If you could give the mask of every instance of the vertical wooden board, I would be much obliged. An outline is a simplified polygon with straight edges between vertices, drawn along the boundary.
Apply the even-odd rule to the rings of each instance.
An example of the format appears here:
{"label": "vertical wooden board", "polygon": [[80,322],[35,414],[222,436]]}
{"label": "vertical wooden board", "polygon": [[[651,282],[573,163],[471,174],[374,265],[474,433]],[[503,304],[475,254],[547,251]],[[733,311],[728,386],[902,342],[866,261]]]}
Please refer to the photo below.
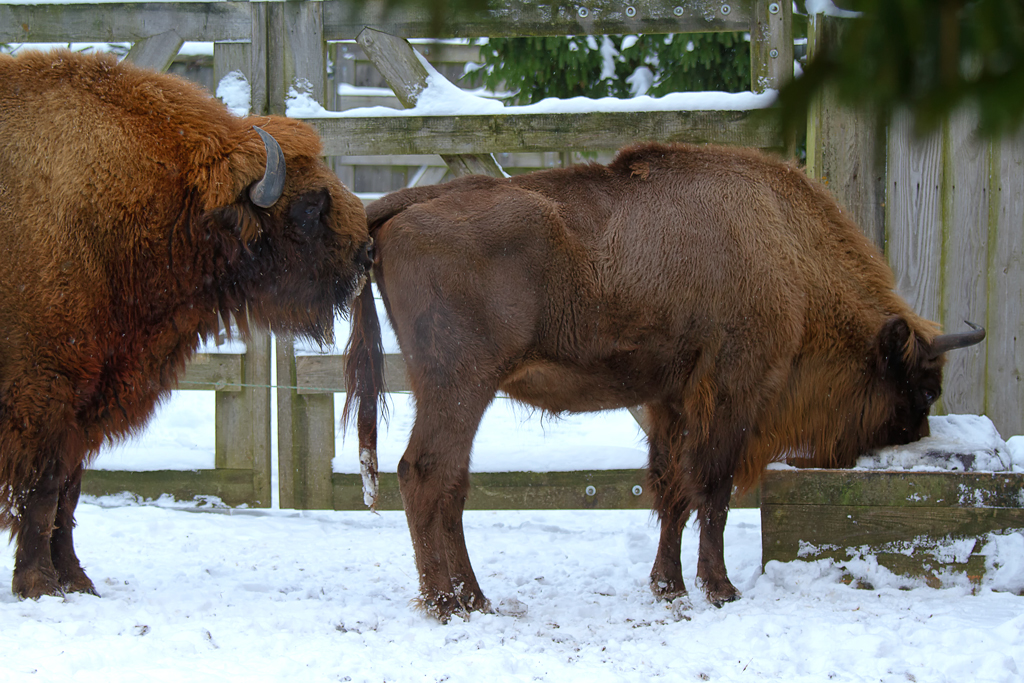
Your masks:
{"label": "vertical wooden board", "polygon": [[939,133],[921,139],[914,134],[912,117],[904,111],[895,114],[891,124],[888,143],[887,228],[886,254],[896,276],[897,290],[917,313],[933,320],[939,320],[941,285],[941,229],[942,205],[941,201],[942,139]]}
{"label": "vertical wooden board", "polygon": [[268,47],[267,64],[270,113],[284,115],[286,106],[286,99],[292,89],[309,95],[322,105],[326,102],[326,46],[323,35],[323,25],[322,2],[284,2],[280,3],[268,3]]}
{"label": "vertical wooden board", "polygon": [[273,464],[272,459],[271,429],[272,425],[271,396],[271,341],[270,332],[263,330],[255,330],[247,343],[247,350],[244,362],[243,384],[250,385],[243,388],[243,392],[247,394],[247,413],[245,417],[246,439],[251,449],[251,466],[253,473],[253,485],[258,507],[270,507],[272,503],[272,493],[271,482]]}
{"label": "vertical wooden board", "polygon": [[296,361],[294,353],[294,338],[289,334],[275,336],[276,347],[277,395],[278,467],[279,506],[283,509],[296,508],[296,457],[293,420],[294,404],[297,395],[296,384]]}
{"label": "vertical wooden board", "polygon": [[1019,343],[1023,331],[1021,316],[1024,309],[1024,199],[1024,130],[1018,135],[1004,139],[992,151],[992,170],[996,186],[992,190],[990,250],[989,255],[988,340],[986,412],[1004,437],[1024,433],[1024,344]]}
{"label": "vertical wooden board", "polygon": [[270,113],[269,100],[267,58],[268,60],[268,7],[271,3],[259,2],[248,3],[251,13],[251,42],[249,48],[249,64],[246,74],[250,78],[251,94],[251,115],[264,115]]}
{"label": "vertical wooden board", "polygon": [[230,73],[237,72],[243,74],[250,87],[250,113],[252,112],[253,92],[253,79],[251,59],[251,44],[241,43],[215,43],[213,65],[214,77],[213,81],[212,94],[216,97],[218,88],[223,78]]}
{"label": "vertical wooden board", "polygon": [[333,460],[335,453],[334,394],[295,396],[296,409],[293,413],[293,429],[296,457],[299,464],[296,473],[296,509],[334,509],[332,480]]}
{"label": "vertical wooden board", "polygon": [[[967,331],[965,320],[985,325],[987,314],[989,179],[988,144],[976,137],[977,113],[974,109],[962,109],[952,115],[946,128],[944,203],[945,211],[945,234],[942,276],[942,323],[946,332]],[[954,414],[984,414],[986,345],[982,344],[948,354],[944,374],[942,411]]]}
{"label": "vertical wooden board", "polygon": [[753,0],[753,20],[750,27],[751,87],[754,92],[763,92],[769,89],[778,89],[793,78],[794,70],[792,28],[792,3],[769,0]]}

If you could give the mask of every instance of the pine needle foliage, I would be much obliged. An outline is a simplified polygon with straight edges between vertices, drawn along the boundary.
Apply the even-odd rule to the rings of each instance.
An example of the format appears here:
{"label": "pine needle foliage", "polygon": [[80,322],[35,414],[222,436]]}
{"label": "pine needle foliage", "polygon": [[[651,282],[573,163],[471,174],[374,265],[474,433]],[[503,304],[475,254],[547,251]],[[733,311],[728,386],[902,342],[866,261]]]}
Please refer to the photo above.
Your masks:
{"label": "pine needle foliage", "polygon": [[588,36],[493,38],[481,46],[480,57],[484,86],[493,89],[503,88],[514,93],[508,98],[511,104],[529,104],[548,97],[628,97],[638,94],[661,96],[672,92],[713,90],[735,92],[750,89],[750,58],[749,43],[740,33],[713,33],[625,36]]}

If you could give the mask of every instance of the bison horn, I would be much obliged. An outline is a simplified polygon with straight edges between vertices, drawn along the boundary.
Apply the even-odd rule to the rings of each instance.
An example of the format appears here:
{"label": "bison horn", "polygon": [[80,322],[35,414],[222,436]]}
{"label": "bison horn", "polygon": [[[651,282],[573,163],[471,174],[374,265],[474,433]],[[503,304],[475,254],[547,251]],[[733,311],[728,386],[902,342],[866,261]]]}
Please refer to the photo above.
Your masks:
{"label": "bison horn", "polygon": [[274,205],[281,195],[284,187],[286,172],[285,160],[283,152],[278,142],[268,133],[257,126],[252,126],[262,139],[266,149],[267,160],[265,172],[263,178],[250,189],[250,198],[254,204],[262,208],[268,208]]}
{"label": "bison horn", "polygon": [[968,321],[964,321],[972,328],[972,331],[960,333],[939,335],[933,339],[931,346],[931,357],[936,358],[942,354],[952,350],[969,346],[979,343],[985,338],[986,334],[985,329]]}

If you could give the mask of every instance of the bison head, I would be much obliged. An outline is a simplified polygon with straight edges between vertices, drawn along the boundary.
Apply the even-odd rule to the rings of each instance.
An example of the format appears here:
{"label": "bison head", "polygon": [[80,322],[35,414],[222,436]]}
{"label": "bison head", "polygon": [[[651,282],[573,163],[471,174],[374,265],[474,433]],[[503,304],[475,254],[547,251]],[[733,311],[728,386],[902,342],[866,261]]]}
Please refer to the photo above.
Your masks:
{"label": "bison head", "polygon": [[215,270],[224,279],[217,285],[222,313],[231,312],[244,328],[247,316],[243,301],[253,321],[272,330],[309,336],[321,344],[331,340],[335,313],[344,312],[363,283],[372,260],[371,245],[362,204],[322,161],[320,141],[313,129],[297,121],[272,116],[247,123],[233,151],[222,160],[218,171],[229,179],[225,184],[210,183],[206,188],[208,232],[223,238],[218,252],[223,262]]}
{"label": "bison head", "polygon": [[890,398],[888,414],[871,447],[907,444],[929,435],[928,415],[932,406],[941,394],[942,370],[945,352],[981,342],[985,336],[985,330],[970,323],[972,332],[938,335],[928,342],[914,333],[904,318],[894,316],[885,323],[878,335],[876,345],[878,377],[883,387],[882,392]]}

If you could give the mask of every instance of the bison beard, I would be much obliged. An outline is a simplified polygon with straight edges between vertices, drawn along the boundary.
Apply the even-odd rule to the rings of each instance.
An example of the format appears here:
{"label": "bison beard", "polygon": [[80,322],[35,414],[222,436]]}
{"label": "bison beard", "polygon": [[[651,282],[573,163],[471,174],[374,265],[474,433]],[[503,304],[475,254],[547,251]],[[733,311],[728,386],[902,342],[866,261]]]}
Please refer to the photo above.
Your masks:
{"label": "bison beard", "polygon": [[72,533],[83,468],[103,443],[141,430],[204,336],[217,330],[218,316],[234,316],[245,334],[248,322],[325,341],[331,336],[335,312],[346,309],[370,266],[370,243],[362,206],[320,160],[321,144],[312,128],[281,117],[236,118],[201,90],[177,78],[146,71],[107,57],[58,52],[0,56],[0,384],[0,524],[17,537],[13,589],[21,597],[95,591],[74,553]]}
{"label": "bison beard", "polygon": [[[440,186],[402,190],[373,203],[366,211],[377,251],[374,273],[407,364],[417,412],[407,449],[397,469],[417,563],[423,608],[443,621],[457,613],[490,609],[471,568],[462,530],[471,445],[481,417],[497,391],[557,414],[645,405],[649,423],[649,481],[662,530],[650,586],[660,598],[685,595],[679,557],[681,530],[693,510],[701,524],[697,578],[711,602],[720,605],[740,595],[728,579],[723,556],[723,533],[731,490],[755,485],[767,464],[791,454],[803,465],[849,467],[859,453],[877,446],[911,442],[927,434],[927,413],[940,392],[943,352],[981,340],[985,332],[936,336],[936,325],[916,316],[894,292],[894,278],[880,253],[845,216],[826,192],[794,167],[750,151],[651,144],[624,149],[609,166],[585,165],[505,179],[465,177]],[[360,452],[376,454],[376,413],[382,390],[380,332],[368,287],[353,310],[347,415],[358,409]]]}

